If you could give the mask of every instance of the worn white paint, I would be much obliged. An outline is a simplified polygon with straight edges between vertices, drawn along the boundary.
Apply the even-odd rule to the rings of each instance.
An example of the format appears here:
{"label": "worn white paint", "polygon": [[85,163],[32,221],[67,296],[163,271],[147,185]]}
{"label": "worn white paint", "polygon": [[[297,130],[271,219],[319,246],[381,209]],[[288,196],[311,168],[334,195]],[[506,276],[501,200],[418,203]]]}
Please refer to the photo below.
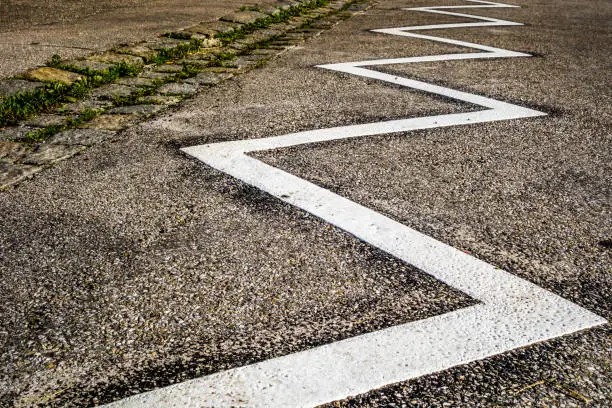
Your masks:
{"label": "worn white paint", "polygon": [[480,301],[477,305],[419,321],[388,328],[301,352],[218,373],[136,396],[114,403],[111,407],[195,407],[206,406],[309,407],[365,392],[382,386],[427,374],[604,323],[604,319],[544,289],[488,264],[367,208],[302,179],[250,157],[246,153],[317,142],[407,131],[542,116],[541,112],[485,97],[375,71],[363,67],[392,64],[487,58],[525,57],[530,55],[441,37],[416,34],[411,31],[464,27],[511,26],[519,23],[446,11],[460,8],[515,7],[498,3],[472,0],[469,6],[422,7],[409,10],[473,18],[484,22],[433,25],[382,29],[373,31],[464,46],[480,52],[343,63],[326,65],[321,68],[370,78],[482,106],[483,110],[476,112],[441,115],[321,129],[261,139],[243,140],[185,148],[185,152],[212,167],[259,188],[328,222],[410,264]]}

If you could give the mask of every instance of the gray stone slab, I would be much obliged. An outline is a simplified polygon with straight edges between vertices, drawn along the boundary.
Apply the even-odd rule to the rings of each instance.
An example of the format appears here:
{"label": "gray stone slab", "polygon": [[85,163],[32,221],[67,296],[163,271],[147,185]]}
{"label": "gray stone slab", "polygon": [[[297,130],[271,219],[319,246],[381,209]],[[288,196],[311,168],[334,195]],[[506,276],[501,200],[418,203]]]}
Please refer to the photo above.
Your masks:
{"label": "gray stone slab", "polygon": [[67,104],[58,109],[59,112],[71,112],[77,114],[81,113],[87,109],[100,110],[105,109],[113,105],[110,101],[96,99],[90,98],[78,102]]}
{"label": "gray stone slab", "polygon": [[279,29],[269,28],[265,28],[267,29],[262,29],[258,30],[255,32],[258,37],[263,39],[264,38],[270,38],[284,33],[285,32]]}
{"label": "gray stone slab", "polygon": [[276,15],[280,13],[281,11],[281,9],[275,6],[266,6],[262,8],[262,12],[268,15]]}
{"label": "gray stone slab", "polygon": [[116,133],[114,131],[99,129],[71,129],[55,134],[48,144],[59,144],[72,146],[75,145],[82,145],[89,146],[100,142]]}
{"label": "gray stone slab", "polygon": [[221,46],[222,44],[221,40],[211,37],[210,35],[198,33],[191,33],[186,31],[182,31],[180,32],[186,35],[190,35],[190,39],[200,40],[200,47],[204,48],[208,48],[217,47]]}
{"label": "gray stone slab", "polygon": [[152,78],[138,77],[126,77],[117,81],[116,83],[120,85],[137,86],[139,86],[150,87],[154,85],[154,79]]}
{"label": "gray stone slab", "polygon": [[65,85],[71,85],[74,83],[83,79],[83,76],[70,71],[63,70],[63,69],[48,67],[42,67],[40,68],[36,68],[29,71],[24,74],[24,77],[33,81],[40,81],[57,83],[57,82],[61,83]]}
{"label": "gray stone slab", "polygon": [[25,149],[23,144],[9,141],[0,141],[0,159],[4,159],[5,161],[9,161],[14,162],[12,161],[18,160],[24,155]]}
{"label": "gray stone slab", "polygon": [[76,68],[85,70],[86,69],[94,71],[104,71],[113,68],[114,64],[107,63],[99,61],[83,60],[70,60],[68,61],[62,62],[62,66],[63,65]]}
{"label": "gray stone slab", "polygon": [[186,31],[203,34],[207,35],[211,37],[219,33],[227,33],[232,31],[241,25],[239,24],[223,21],[211,21],[209,22],[204,22],[198,25],[193,26],[187,29]]}
{"label": "gray stone slab", "polygon": [[256,11],[250,11],[240,11],[228,14],[224,16],[219,20],[234,23],[245,24],[249,24],[259,19],[262,19],[268,17],[266,14]]}
{"label": "gray stone slab", "polygon": [[213,60],[216,58],[215,53],[219,49],[209,49],[206,51],[190,54],[184,58],[175,62],[181,65],[185,63],[189,63],[193,61],[199,61],[204,62]]}
{"label": "gray stone slab", "polygon": [[189,44],[189,41],[182,39],[178,39],[166,37],[160,37],[152,41],[149,41],[143,44],[147,47],[153,50],[158,50],[165,49],[174,48],[181,44]]}
{"label": "gray stone slab", "polygon": [[295,32],[304,33],[309,37],[312,36],[322,33],[323,30],[316,28],[302,28],[300,29],[295,31]]}
{"label": "gray stone slab", "polygon": [[101,62],[110,64],[114,64],[125,63],[133,65],[141,66],[144,64],[144,60],[140,57],[132,55],[108,52],[101,54],[88,57],[87,60]]}
{"label": "gray stone slab", "polygon": [[184,59],[182,60],[176,62],[178,62],[189,66],[194,67],[199,70],[206,68],[212,65],[211,61],[209,60],[188,59]]}
{"label": "gray stone slab", "polygon": [[43,86],[44,84],[40,82],[28,81],[24,80],[12,79],[0,81],[0,98],[12,96],[19,93],[24,92],[28,92],[33,91]]}
{"label": "gray stone slab", "polygon": [[[250,58],[246,56],[239,56],[230,61],[226,61],[223,63],[223,67],[232,68],[236,68],[239,70],[246,70],[254,67],[257,63],[258,59],[264,59],[260,56],[251,56]],[[253,58],[258,57],[260,58]]]}
{"label": "gray stone slab", "polygon": [[158,112],[164,108],[164,105],[148,104],[139,104],[141,105],[136,105],[122,106],[114,108],[109,111],[110,114],[134,114],[138,115],[145,116],[151,115]]}
{"label": "gray stone slab", "polygon": [[182,71],[183,69],[182,65],[174,64],[164,64],[158,66],[153,69],[154,72],[165,73],[177,73]]}
{"label": "gray stone slab", "polygon": [[262,40],[249,36],[235,41],[232,44],[232,46],[238,49],[243,50],[254,45],[258,43]]}
{"label": "gray stone slab", "polygon": [[37,130],[37,128],[26,126],[14,126],[16,127],[11,127],[0,130],[0,140],[9,141],[22,141],[26,139],[28,133],[32,132]]}
{"label": "gray stone slab", "polygon": [[207,72],[228,73],[235,74],[241,73],[241,70],[237,68],[233,67],[227,67],[221,66],[219,67],[211,67],[206,69]]}
{"label": "gray stone slab", "polygon": [[281,0],[277,2],[276,2],[275,6],[279,7],[282,10],[286,10],[290,8],[300,4],[300,3],[296,1],[285,0]]}
{"label": "gray stone slab", "polygon": [[119,48],[116,50],[120,53],[125,53],[138,56],[147,60],[148,60],[155,56],[157,52],[151,48],[145,43],[142,43],[134,45]]}
{"label": "gray stone slab", "polygon": [[282,37],[290,40],[302,40],[307,36],[302,32],[290,32],[292,33],[287,33]]}
{"label": "gray stone slab", "polygon": [[191,78],[185,79],[183,82],[199,86],[208,85],[208,86],[217,84],[234,76],[230,73],[216,72],[210,72],[206,71],[202,72]]}
{"label": "gray stone slab", "polygon": [[40,114],[28,120],[23,123],[25,126],[42,128],[52,126],[60,126],[65,124],[68,119],[66,116],[49,114]]}
{"label": "gray stone slab", "polygon": [[187,83],[170,83],[158,88],[157,93],[164,95],[194,95],[197,91],[197,86]]}
{"label": "gray stone slab", "polygon": [[251,51],[252,56],[253,55],[261,55],[265,56],[272,57],[278,54],[278,50],[267,48],[259,48]]}
{"label": "gray stone slab", "polygon": [[16,184],[25,179],[31,176],[42,169],[41,167],[37,166],[20,164],[16,163],[11,163],[3,161],[0,161],[0,189],[4,189],[12,185]]}
{"label": "gray stone slab", "polygon": [[143,103],[165,105],[173,105],[179,103],[183,98],[179,95],[180,96],[160,95],[148,95],[150,96],[145,96],[138,99],[139,102]]}
{"label": "gray stone slab", "polygon": [[79,124],[79,128],[90,129],[102,129],[107,130],[118,131],[126,128],[138,122],[139,119],[137,115],[111,114],[103,114],[87,122],[80,125]]}
{"label": "gray stone slab", "polygon": [[38,166],[52,164],[58,161],[66,159],[74,155],[85,148],[84,146],[76,145],[50,144],[45,143],[39,145],[34,152],[26,156],[22,161],[23,164],[40,165]]}
{"label": "gray stone slab", "polygon": [[162,72],[148,71],[144,71],[138,75],[138,77],[154,79],[164,79],[175,76],[174,75],[174,74],[170,72]]}
{"label": "gray stone slab", "polygon": [[108,84],[93,90],[90,95],[92,97],[102,99],[111,99],[115,97],[124,97],[129,96],[138,91],[137,88],[125,85],[115,84]]}

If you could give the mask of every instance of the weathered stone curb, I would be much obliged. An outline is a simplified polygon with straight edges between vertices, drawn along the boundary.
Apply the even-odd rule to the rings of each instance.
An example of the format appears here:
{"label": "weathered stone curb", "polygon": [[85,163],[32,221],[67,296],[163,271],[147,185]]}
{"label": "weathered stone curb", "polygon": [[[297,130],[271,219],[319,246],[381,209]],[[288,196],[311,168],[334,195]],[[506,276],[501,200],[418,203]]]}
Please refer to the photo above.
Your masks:
{"label": "weathered stone curb", "polygon": [[[156,40],[125,46],[80,60],[63,61],[56,59],[50,62],[53,66],[34,69],[23,75],[23,79],[0,80],[0,105],[3,99],[44,91],[50,86],[76,87],[103,82],[105,76],[115,78],[112,82],[96,87],[79,100],[68,101],[49,109],[43,109],[45,113],[20,122],[17,126],[0,129],[0,190],[19,183],[47,166],[73,156],[88,146],[98,143],[119,131],[134,125],[200,91],[258,67],[299,43],[319,34],[352,14],[368,7],[367,0],[280,0],[276,6],[263,9],[251,7],[227,15],[216,21],[206,22],[164,35]],[[127,72],[128,76],[110,76],[117,72]]]}

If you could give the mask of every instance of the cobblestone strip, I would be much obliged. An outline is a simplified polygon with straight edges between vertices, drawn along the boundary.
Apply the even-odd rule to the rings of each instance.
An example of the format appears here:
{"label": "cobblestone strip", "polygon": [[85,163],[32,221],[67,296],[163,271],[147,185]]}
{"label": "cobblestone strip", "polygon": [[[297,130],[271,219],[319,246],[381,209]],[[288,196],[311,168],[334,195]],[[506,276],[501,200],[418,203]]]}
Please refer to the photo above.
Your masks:
{"label": "cobblestone strip", "polygon": [[136,124],[191,96],[204,89],[261,66],[290,48],[314,36],[369,6],[368,0],[279,0],[274,8],[244,7],[215,21],[206,22],[174,32],[167,33],[153,40],[118,47],[109,51],[78,60],[63,60],[57,55],[45,66],[28,71],[19,77],[0,81],[0,190],[13,186],[56,162],[70,158],[87,147],[117,135],[119,131]]}

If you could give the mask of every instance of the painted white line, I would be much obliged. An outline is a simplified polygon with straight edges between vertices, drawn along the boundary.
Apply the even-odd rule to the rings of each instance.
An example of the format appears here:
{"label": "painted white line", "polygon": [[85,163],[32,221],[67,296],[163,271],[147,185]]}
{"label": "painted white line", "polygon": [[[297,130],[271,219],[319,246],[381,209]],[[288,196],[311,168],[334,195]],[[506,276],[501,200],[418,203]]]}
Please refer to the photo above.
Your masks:
{"label": "painted white line", "polygon": [[424,7],[409,10],[474,18],[486,22],[436,25],[382,29],[374,31],[459,45],[486,52],[391,59],[322,65],[321,68],[362,76],[482,106],[484,111],[441,115],[321,129],[261,139],[243,140],[191,147],[182,150],[210,166],[263,190],[284,201],[311,213],[480,301],[477,305],[419,321],[388,328],[301,352],[218,373],[135,396],[109,405],[109,407],[191,407],[212,406],[309,407],[355,395],[392,383],[420,376],[605,323],[604,319],[544,289],[488,264],[367,208],[302,179],[250,157],[246,153],[318,142],[424,129],[542,116],[541,112],[485,97],[363,68],[367,66],[461,59],[522,57],[530,55],[487,46],[406,32],[427,29],[513,25],[521,24],[496,19],[444,11],[443,9],[498,7],[517,7],[493,2],[466,0],[478,4],[466,6]]}

